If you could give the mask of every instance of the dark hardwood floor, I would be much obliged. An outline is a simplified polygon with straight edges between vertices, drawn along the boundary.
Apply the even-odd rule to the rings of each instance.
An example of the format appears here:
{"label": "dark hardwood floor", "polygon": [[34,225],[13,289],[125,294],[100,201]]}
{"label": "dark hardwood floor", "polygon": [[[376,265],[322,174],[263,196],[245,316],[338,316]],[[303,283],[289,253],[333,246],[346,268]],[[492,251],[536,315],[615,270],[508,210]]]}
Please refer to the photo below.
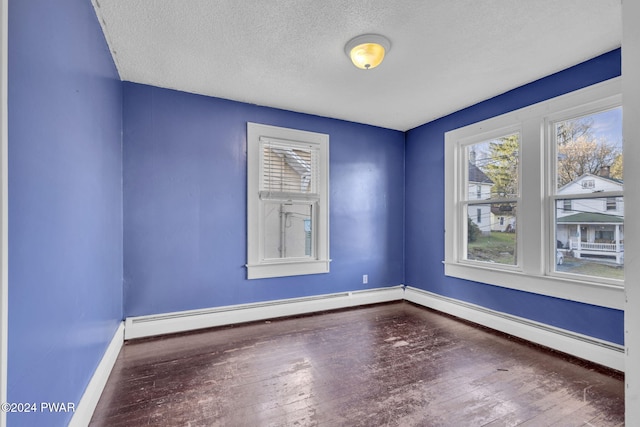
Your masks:
{"label": "dark hardwood floor", "polygon": [[406,302],[399,302],[349,310],[228,327],[150,339],[130,341],[124,345],[91,422],[91,426],[510,426],[624,426],[624,382],[622,374],[530,344]]}

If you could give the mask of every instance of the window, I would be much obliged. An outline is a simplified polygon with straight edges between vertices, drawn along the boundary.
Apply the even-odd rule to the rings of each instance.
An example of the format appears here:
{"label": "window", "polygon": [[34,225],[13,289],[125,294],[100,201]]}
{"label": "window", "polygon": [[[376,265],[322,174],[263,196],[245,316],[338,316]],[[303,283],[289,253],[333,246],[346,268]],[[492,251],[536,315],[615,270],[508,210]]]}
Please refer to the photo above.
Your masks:
{"label": "window", "polygon": [[591,189],[595,188],[595,180],[591,179],[584,179],[581,184],[583,189]]}
{"label": "window", "polygon": [[247,189],[248,259],[247,266],[249,279],[323,273],[329,271],[328,181],[329,177],[328,165],[329,139],[328,135],[251,123],[247,125],[247,154],[248,176]]}
{"label": "window", "polygon": [[[478,142],[474,138],[460,147],[468,169],[460,169],[464,174],[462,178],[466,183],[463,188],[476,188],[476,192],[461,196],[461,206],[467,206],[468,216],[467,227],[463,232],[467,234],[462,239],[466,246],[461,255],[464,260],[515,265],[517,263],[516,232],[503,234],[504,215],[508,213],[515,219],[519,190],[519,132],[515,132]],[[475,219],[471,213],[475,211]]]}
{"label": "window", "polygon": [[[622,107],[618,107],[600,110],[584,115],[571,114],[565,118],[565,114],[560,114],[561,119],[550,122],[551,140],[551,153],[555,153],[552,178],[555,183],[551,197],[558,209],[554,212],[556,240],[563,243],[564,252],[563,263],[554,266],[554,272],[585,276],[589,279],[598,278],[623,280],[624,276],[624,211],[618,207],[617,199],[623,200]],[[561,208],[568,200],[559,201],[559,197],[572,197],[573,210],[568,212]]]}
{"label": "window", "polygon": [[445,133],[445,274],[449,276],[613,308],[622,308],[624,304],[624,208],[622,162],[622,141],[620,79],[617,78],[556,98]]}

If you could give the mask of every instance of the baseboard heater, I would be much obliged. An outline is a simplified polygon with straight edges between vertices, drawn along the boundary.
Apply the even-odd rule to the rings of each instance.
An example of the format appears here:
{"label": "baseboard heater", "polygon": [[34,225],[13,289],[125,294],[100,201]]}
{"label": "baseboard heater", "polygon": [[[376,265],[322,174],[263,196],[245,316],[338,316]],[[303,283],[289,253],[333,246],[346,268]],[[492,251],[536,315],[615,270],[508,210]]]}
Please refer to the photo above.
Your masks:
{"label": "baseboard heater", "polygon": [[625,358],[623,346],[577,333],[501,312],[415,288],[399,285],[397,286],[254,303],[127,318],[125,322],[125,340],[182,332],[212,327],[243,323],[378,303],[404,300],[467,320],[516,337],[620,371],[624,371]]}
{"label": "baseboard heater", "polygon": [[125,340],[193,330],[262,320],[365,305],[400,300],[404,299],[404,289],[402,285],[392,287],[371,289],[280,300],[219,307],[209,309],[193,310],[145,316],[127,318],[125,322]]}
{"label": "baseboard heater", "polygon": [[577,357],[624,372],[625,354],[623,346],[577,333],[501,312],[496,311],[470,303],[446,297],[416,288],[406,287],[404,299],[410,302],[440,311],[490,328]]}

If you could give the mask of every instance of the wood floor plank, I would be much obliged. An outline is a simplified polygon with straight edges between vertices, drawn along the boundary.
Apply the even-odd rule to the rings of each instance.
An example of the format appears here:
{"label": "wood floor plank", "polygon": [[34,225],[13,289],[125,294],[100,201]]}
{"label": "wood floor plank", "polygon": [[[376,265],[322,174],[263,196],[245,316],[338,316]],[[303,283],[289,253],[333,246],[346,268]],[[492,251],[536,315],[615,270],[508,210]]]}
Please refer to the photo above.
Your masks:
{"label": "wood floor plank", "polygon": [[249,324],[127,342],[121,352],[91,421],[91,426],[343,426],[509,426],[576,425],[618,426],[624,423],[624,388],[623,375],[433,311],[402,302]]}

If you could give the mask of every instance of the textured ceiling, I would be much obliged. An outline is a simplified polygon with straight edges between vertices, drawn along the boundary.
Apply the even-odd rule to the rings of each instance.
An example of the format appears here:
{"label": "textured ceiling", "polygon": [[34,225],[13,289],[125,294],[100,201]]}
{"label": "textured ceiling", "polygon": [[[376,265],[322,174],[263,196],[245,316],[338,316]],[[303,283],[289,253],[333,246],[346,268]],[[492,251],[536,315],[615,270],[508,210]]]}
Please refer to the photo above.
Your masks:
{"label": "textured ceiling", "polygon": [[[621,0],[291,0],[92,0],[122,80],[374,125],[399,130],[407,130],[621,46]],[[367,71],[356,69],[344,54],[344,46],[351,38],[364,33],[380,33],[391,39],[392,47],[381,67]]]}

